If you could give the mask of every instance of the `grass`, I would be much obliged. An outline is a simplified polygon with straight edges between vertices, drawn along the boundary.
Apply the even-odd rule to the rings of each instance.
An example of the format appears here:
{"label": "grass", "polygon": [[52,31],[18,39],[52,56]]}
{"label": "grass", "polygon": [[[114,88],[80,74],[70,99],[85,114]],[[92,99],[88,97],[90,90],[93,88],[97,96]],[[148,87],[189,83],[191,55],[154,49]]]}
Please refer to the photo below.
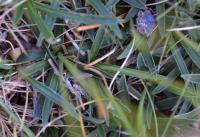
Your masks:
{"label": "grass", "polygon": [[[199,43],[200,39],[199,24],[199,10],[200,4],[199,0],[190,1],[178,0],[162,0],[158,1],[144,0],[63,0],[31,0],[13,1],[8,0],[0,3],[0,136],[5,137],[61,137],[130,137],[196,137],[200,137],[199,119],[200,107],[200,90],[199,86],[200,80],[200,52]],[[141,34],[137,31],[136,19],[138,12],[150,9],[156,21],[156,26],[148,37]]]}

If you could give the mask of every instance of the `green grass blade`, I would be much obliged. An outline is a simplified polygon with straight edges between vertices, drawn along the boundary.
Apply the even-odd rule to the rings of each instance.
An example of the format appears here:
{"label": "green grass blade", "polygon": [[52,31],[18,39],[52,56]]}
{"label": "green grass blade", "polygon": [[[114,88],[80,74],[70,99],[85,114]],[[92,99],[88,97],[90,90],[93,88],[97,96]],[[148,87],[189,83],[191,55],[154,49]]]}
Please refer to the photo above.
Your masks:
{"label": "green grass blade", "polygon": [[33,116],[36,121],[40,119],[41,118],[42,110],[44,103],[45,97],[42,95],[40,95],[37,100],[35,104],[34,111],[34,112]]}
{"label": "green grass blade", "polygon": [[[166,22],[165,24],[166,20],[166,16],[164,15],[163,17],[158,20],[157,21],[158,27],[161,37],[164,37],[165,36],[166,26]],[[165,4],[157,4],[156,6],[156,10],[157,16],[161,15],[161,14],[165,13]],[[155,0],[158,1],[160,0]]]}
{"label": "green grass blade", "polygon": [[[132,43],[131,41],[123,51],[117,58],[119,60],[126,58],[127,54],[129,53],[131,48],[133,44],[133,40]],[[131,51],[134,52],[134,50]]]}
{"label": "green grass blade", "polygon": [[186,43],[181,42],[182,45],[185,50],[190,57],[191,59],[198,68],[200,69],[200,55],[192,48],[185,44]]}
{"label": "green grass blade", "polygon": [[181,39],[179,40],[183,40],[182,41],[185,45],[186,46],[187,46],[191,48],[198,53],[200,53],[200,48],[197,47],[200,45],[197,45],[199,44],[194,41],[188,38],[181,32],[177,32],[179,31],[175,32],[174,33],[176,38]]}
{"label": "green grass blade", "polygon": [[98,53],[103,42],[104,38],[105,31],[103,27],[102,27],[100,28],[99,28],[97,32],[94,40],[92,44],[92,46],[89,53],[89,62],[94,60],[96,57]]}
{"label": "green grass blade", "polygon": [[132,18],[136,16],[139,10],[140,9],[134,8],[136,7],[131,7],[129,11],[128,12],[128,13],[123,21],[125,23],[131,20],[132,20]]}
{"label": "green grass blade", "polygon": [[[53,103],[50,99],[46,98],[45,98],[42,111],[42,121],[43,125],[46,125],[48,122],[49,118],[51,114]],[[56,92],[57,92],[58,88],[58,79],[56,75],[52,74],[50,81],[48,85],[48,86]]]}
{"label": "green grass blade", "polygon": [[136,121],[137,129],[140,134],[139,136],[145,136],[146,132],[144,120],[144,104],[145,100],[146,92],[143,92],[143,93],[140,100],[137,113],[136,117]]}
{"label": "green grass blade", "polygon": [[22,17],[23,14],[24,4],[22,4],[16,8],[14,15],[12,18],[12,20],[15,26],[17,26],[17,25]]}
{"label": "green grass blade", "polygon": [[37,74],[39,73],[37,72],[41,72],[43,68],[44,69],[46,67],[48,67],[48,62],[44,60],[42,61],[40,61],[36,63],[32,64],[26,68],[26,73],[27,71],[28,76],[33,76]]}
{"label": "green grass blade", "polygon": [[155,69],[156,68],[155,65],[153,58],[150,52],[150,50],[147,43],[147,38],[146,38],[142,36],[134,29],[132,29],[133,35],[135,38],[135,43],[136,47],[140,53],[141,53],[143,58],[144,58],[144,62],[145,64],[148,68],[150,72],[153,72]]}
{"label": "green grass blade", "polygon": [[200,84],[200,74],[182,74],[181,77],[186,81],[196,84]]}
{"label": "green grass blade", "polygon": [[30,18],[34,19],[33,20],[37,25],[37,26],[39,29],[43,34],[45,38],[49,43],[53,43],[54,36],[51,30],[48,29],[41,17],[38,13],[38,12],[35,5],[32,0],[28,0],[30,1],[27,1],[27,5]]}
{"label": "green grass blade", "polygon": [[180,49],[177,49],[173,51],[174,58],[176,62],[178,67],[181,74],[188,74],[189,72],[187,68],[187,66],[180,52]]}
{"label": "green grass blade", "polygon": [[125,2],[129,4],[134,7],[141,9],[146,9],[145,3],[141,0],[122,0]]}
{"label": "green grass blade", "polygon": [[[52,16],[49,14],[48,13],[45,17],[44,22],[49,30],[52,31],[54,27],[55,21],[56,23],[56,18]],[[42,44],[42,40],[43,42],[44,36],[42,32],[41,34],[40,32],[39,37],[37,41],[37,44],[36,44],[39,48]],[[50,6],[52,8],[59,8],[59,4],[57,0],[53,0]]]}
{"label": "green grass blade", "polygon": [[[167,87],[173,83],[173,82],[180,74],[178,67],[174,68],[170,73],[169,72],[167,76],[168,80],[166,82],[165,80],[161,81],[159,85],[157,85],[151,93],[154,94],[158,94],[164,91]],[[165,85],[165,87],[161,86],[164,85]]]}
{"label": "green grass blade", "polygon": [[52,15],[53,16],[58,17],[56,18],[61,18],[75,20],[81,23],[88,24],[94,24],[111,25],[117,24],[119,23],[118,19],[109,17],[107,16],[101,16],[86,14],[82,13],[78,13],[71,11],[70,11],[63,9],[57,9],[51,8],[43,4],[36,3],[35,5],[37,9],[41,11]]}
{"label": "green grass blade", "polygon": [[45,54],[45,52],[43,51],[31,50],[29,51],[28,51],[27,55],[24,55],[24,54],[20,56],[17,60],[17,62],[21,62],[36,61],[44,58]]}
{"label": "green grass blade", "polygon": [[117,86],[119,93],[119,97],[122,101],[123,102],[128,102],[129,100],[128,91],[128,87],[125,75],[122,75],[119,80],[115,81],[117,82]]}
{"label": "green grass blade", "polygon": [[[175,61],[176,61],[178,67],[181,74],[189,74],[189,71],[186,63],[185,62],[185,61],[182,56],[180,52],[180,50],[175,48],[174,50],[173,48],[173,52],[175,53],[173,53]],[[189,102],[185,101],[184,101],[180,109],[179,114],[182,113],[184,113],[188,111],[190,107],[191,106]],[[194,85],[190,84],[191,87],[194,88]]]}

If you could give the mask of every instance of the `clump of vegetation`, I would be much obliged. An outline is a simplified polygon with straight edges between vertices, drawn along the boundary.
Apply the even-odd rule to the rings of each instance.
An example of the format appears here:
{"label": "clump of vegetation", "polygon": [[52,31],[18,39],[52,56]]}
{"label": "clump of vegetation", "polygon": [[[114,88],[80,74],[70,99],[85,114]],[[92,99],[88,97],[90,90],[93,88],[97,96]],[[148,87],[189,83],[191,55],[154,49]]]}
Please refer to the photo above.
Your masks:
{"label": "clump of vegetation", "polygon": [[15,0],[0,1],[0,126],[0,136],[7,137],[25,136],[30,137],[80,137],[114,137],[118,136],[123,137],[127,136],[136,137],[155,137],[200,136],[199,126],[200,74],[200,56],[199,43],[200,39],[199,24],[199,15],[200,0],[194,0],[120,0]]}

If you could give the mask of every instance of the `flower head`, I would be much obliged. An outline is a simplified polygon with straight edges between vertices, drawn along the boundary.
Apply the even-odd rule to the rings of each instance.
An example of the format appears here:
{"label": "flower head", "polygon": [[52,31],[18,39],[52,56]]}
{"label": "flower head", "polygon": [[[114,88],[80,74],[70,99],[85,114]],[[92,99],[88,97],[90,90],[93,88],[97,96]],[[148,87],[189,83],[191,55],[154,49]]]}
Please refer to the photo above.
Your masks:
{"label": "flower head", "polygon": [[155,19],[150,10],[147,10],[143,11],[139,11],[136,19],[136,24],[138,32],[142,34],[142,35],[149,36],[152,32],[154,28],[156,23],[155,24]]}

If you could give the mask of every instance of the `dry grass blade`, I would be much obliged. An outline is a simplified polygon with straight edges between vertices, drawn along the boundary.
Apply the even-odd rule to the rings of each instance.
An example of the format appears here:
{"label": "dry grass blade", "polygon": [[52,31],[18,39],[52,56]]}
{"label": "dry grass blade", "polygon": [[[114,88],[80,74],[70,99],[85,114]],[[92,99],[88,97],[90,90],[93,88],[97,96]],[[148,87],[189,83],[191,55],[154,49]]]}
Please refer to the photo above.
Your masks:
{"label": "dry grass blade", "polygon": [[200,27],[200,25],[196,25],[198,26],[191,26],[179,28],[173,28],[166,30],[169,31],[181,31],[188,30],[199,29]]}

